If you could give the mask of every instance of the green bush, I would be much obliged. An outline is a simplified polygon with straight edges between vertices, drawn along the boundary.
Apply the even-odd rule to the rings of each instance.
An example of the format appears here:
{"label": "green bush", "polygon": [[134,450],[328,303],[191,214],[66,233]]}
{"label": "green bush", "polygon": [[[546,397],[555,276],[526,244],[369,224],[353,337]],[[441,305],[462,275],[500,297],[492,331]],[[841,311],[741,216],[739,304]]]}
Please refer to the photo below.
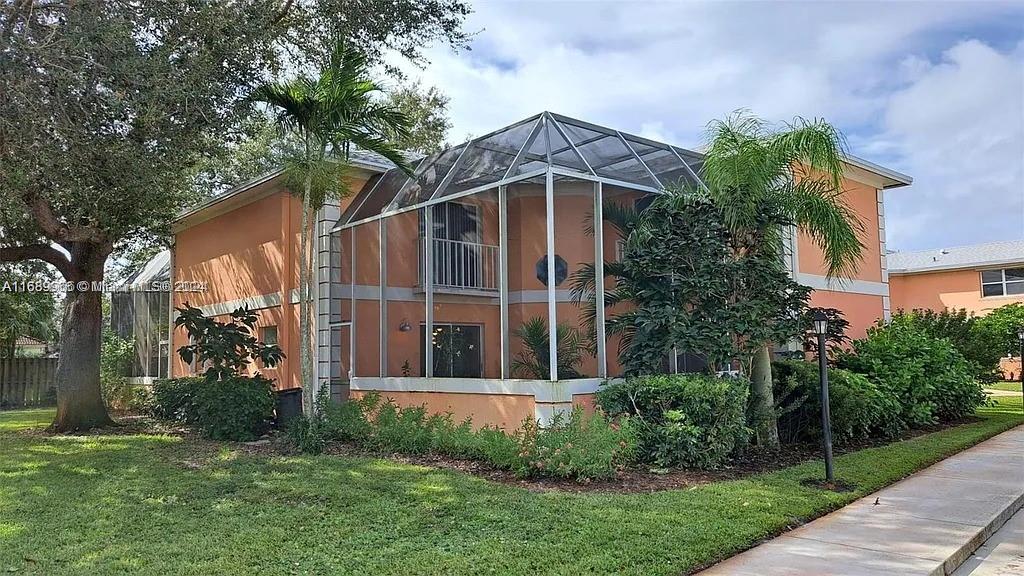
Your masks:
{"label": "green bush", "polygon": [[328,440],[333,440],[363,442],[372,432],[373,428],[371,423],[368,419],[368,415],[375,413],[381,401],[379,394],[371,393],[359,398],[354,398],[340,404],[332,403],[329,398],[329,392],[325,389],[317,402],[317,414],[324,419],[324,433]]}
{"label": "green bush", "polygon": [[[832,437],[836,444],[877,436],[891,437],[903,429],[899,403],[895,396],[881,390],[864,375],[833,367],[829,372],[830,406]],[[819,370],[816,362],[792,360],[773,363],[773,385],[776,402],[780,440],[785,443],[816,441],[821,439],[821,411]]]}
{"label": "green bush", "polygon": [[192,420],[206,436],[214,439],[244,441],[258,437],[268,426],[273,415],[274,403],[272,381],[260,376],[249,377],[238,376],[216,381],[205,381],[197,389],[191,403],[194,414]]}
{"label": "green bush", "polygon": [[376,452],[411,454],[433,454],[484,461],[497,468],[510,470],[524,476],[557,476],[586,480],[610,477],[632,460],[636,445],[635,433],[630,421],[613,422],[602,415],[586,416],[579,408],[568,416],[559,416],[548,428],[541,428],[529,420],[518,430],[510,434],[488,426],[474,431],[470,418],[456,423],[451,414],[428,414],[424,406],[400,407],[391,400],[382,401],[378,394],[369,395],[333,406],[325,395],[318,398],[316,416],[297,419],[288,430],[287,437],[298,449],[308,453],[320,453],[328,440],[352,441],[364,449]]}
{"label": "green bush", "polygon": [[251,377],[240,376],[217,381],[210,381],[201,377],[197,377],[157,380],[153,387],[152,411],[156,416],[194,425],[205,435],[213,439],[230,440],[250,440],[264,431],[273,415],[274,401],[272,390],[272,381],[259,376]]}
{"label": "green bush", "polygon": [[663,466],[679,465],[706,468],[718,466],[731,453],[745,444],[749,433],[745,423],[745,411],[749,384],[746,380],[686,374],[639,377],[605,385],[597,394],[598,404],[611,416],[634,415],[639,436],[638,456],[640,460]]}
{"label": "green bush", "polygon": [[161,379],[155,381],[152,387],[152,398],[151,411],[156,416],[185,423],[192,423],[195,412],[192,406],[192,401],[200,387],[205,383],[205,379],[201,377],[187,377],[183,378]]}
{"label": "green bush", "polygon": [[638,440],[636,430],[628,417],[613,423],[600,412],[590,415],[585,414],[582,408],[575,407],[569,415],[558,413],[547,427],[541,428],[535,422],[527,421],[516,435],[520,448],[518,474],[527,475],[565,477],[584,481],[614,477],[623,467],[632,462],[635,456]]}
{"label": "green bush", "polygon": [[109,408],[125,410],[145,408],[146,394],[143,386],[131,384],[127,376],[134,361],[135,350],[133,341],[119,337],[108,328],[103,330],[100,360],[100,378],[102,397]]}
{"label": "green bush", "polygon": [[304,453],[316,455],[322,453],[328,440],[325,419],[315,417],[310,418],[303,414],[290,421],[285,431],[285,437],[297,448]]}
{"label": "green bush", "polygon": [[840,356],[839,366],[865,375],[883,391],[894,396],[899,403],[901,424],[913,428],[964,417],[971,414],[986,398],[981,384],[975,379],[973,368],[946,338],[933,338],[913,322],[896,317],[896,321],[869,329],[867,337],[853,342],[853,350]]}
{"label": "green bush", "polygon": [[963,309],[947,310],[939,312],[927,310],[900,311],[893,315],[892,322],[897,324],[908,323],[923,331],[933,338],[946,338],[972,365],[974,375],[983,382],[991,382],[1000,379],[998,372],[999,362],[1005,351],[1005,346],[992,328],[994,321],[977,317]]}
{"label": "green bush", "polygon": [[1018,337],[1018,329],[1024,325],[1024,303],[1010,303],[1002,306],[977,319],[974,326],[976,339],[990,349],[991,353],[1001,356],[1007,355],[1018,356],[1020,352]]}
{"label": "green bush", "polygon": [[476,432],[476,438],[479,458],[497,468],[522,472],[526,469],[517,437],[506,433],[499,428],[486,426]]}

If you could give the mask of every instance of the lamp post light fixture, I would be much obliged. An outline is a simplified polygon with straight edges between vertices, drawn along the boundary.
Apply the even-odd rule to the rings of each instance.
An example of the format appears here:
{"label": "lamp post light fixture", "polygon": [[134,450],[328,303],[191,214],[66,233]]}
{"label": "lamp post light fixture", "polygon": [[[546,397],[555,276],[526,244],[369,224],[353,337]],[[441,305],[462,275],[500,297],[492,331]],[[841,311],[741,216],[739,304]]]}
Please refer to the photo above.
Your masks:
{"label": "lamp post light fixture", "polygon": [[[1018,328],[1019,349],[1018,351],[1020,355],[1021,363],[1020,377],[1022,388],[1022,402],[1024,402],[1024,324]],[[1024,408],[1024,404],[1022,404],[1022,408]]]}
{"label": "lamp post light fixture", "polygon": [[834,479],[830,417],[830,410],[828,376],[828,364],[825,341],[828,325],[827,315],[820,309],[815,311],[813,316],[814,328],[817,336],[820,384],[821,390],[822,422],[823,444],[825,460],[826,482],[833,483]]}

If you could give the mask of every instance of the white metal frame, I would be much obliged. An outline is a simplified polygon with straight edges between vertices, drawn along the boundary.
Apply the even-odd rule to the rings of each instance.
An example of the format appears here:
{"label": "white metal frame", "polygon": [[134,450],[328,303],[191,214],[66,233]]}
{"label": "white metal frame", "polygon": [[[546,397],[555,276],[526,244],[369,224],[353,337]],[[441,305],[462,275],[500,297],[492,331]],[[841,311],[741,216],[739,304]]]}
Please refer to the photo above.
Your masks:
{"label": "white metal frame", "polygon": [[[593,183],[596,319],[598,378],[585,380],[587,391],[592,392],[599,381],[607,377],[606,317],[605,312],[603,203],[605,184],[641,192],[661,193],[663,188],[656,174],[643,159],[650,151],[638,154],[633,142],[672,153],[692,179],[702,186],[700,179],[676,147],[548,112],[544,112],[464,143],[429,199],[407,206],[397,206],[405,190],[431,163],[424,160],[415,175],[402,184],[391,200],[379,214],[357,220],[353,219],[383,180],[379,180],[357,207],[334,228],[335,232],[350,230],[353,273],[352,277],[350,347],[350,371],[354,389],[372,389],[375,385],[386,383],[403,389],[418,390],[444,388],[433,375],[433,345],[435,289],[432,273],[433,255],[430,248],[422,251],[424,305],[425,309],[424,378],[387,378],[387,268],[385,219],[408,211],[423,210],[425,246],[433,246],[433,206],[493,190],[498,193],[499,247],[498,273],[501,341],[501,379],[467,379],[477,383],[471,390],[481,392],[496,382],[549,383],[558,381],[557,345],[550,346],[548,381],[513,380],[510,369],[508,262],[508,185],[540,178],[544,179],[547,274],[546,298],[550,341],[556,343],[558,292],[555,285],[555,199],[554,180],[557,175]],[[380,300],[380,377],[358,377],[355,371],[357,352],[356,338],[355,227],[378,221],[381,247],[380,284],[376,287]],[[446,190],[474,146],[500,133],[531,122],[535,123],[500,180],[446,195]],[[629,154],[618,161],[635,160],[645,171],[651,186],[600,175],[563,127],[564,123],[601,134],[579,142],[579,146],[604,138],[615,138]],[[553,164],[551,156],[571,151],[585,168],[586,172]],[[529,151],[543,131],[546,139],[546,157]],[[523,162],[546,161],[546,167],[516,174]],[[552,129],[568,144],[553,152],[551,144]],[[461,379],[444,378],[462,391]]]}

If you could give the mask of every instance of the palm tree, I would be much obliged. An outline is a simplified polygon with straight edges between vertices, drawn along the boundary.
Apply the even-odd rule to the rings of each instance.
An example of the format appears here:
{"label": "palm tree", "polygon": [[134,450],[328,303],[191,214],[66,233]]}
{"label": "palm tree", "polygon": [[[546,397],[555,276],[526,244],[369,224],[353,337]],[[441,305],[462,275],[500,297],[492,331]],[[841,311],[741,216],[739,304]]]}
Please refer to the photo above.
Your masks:
{"label": "palm tree", "polygon": [[383,89],[370,79],[367,60],[363,54],[342,42],[338,42],[327,64],[315,78],[301,75],[288,80],[266,84],[256,89],[251,97],[254,101],[266,103],[275,111],[278,125],[290,140],[292,151],[285,160],[285,178],[288,188],[302,199],[300,246],[300,357],[302,386],[304,390],[304,407],[308,413],[313,407],[311,388],[314,379],[311,280],[313,276],[312,248],[315,244],[315,216],[329,198],[342,198],[350,193],[345,176],[348,167],[347,160],[351,145],[380,154],[408,173],[409,168],[402,154],[391,142],[408,136],[410,122],[403,113],[376,97]]}
{"label": "palm tree", "polygon": [[[844,171],[844,139],[835,128],[823,120],[810,121],[800,118],[779,128],[745,112],[737,112],[725,120],[710,123],[702,176],[709,195],[718,207],[731,236],[731,247],[734,257],[778,259],[784,254],[787,235],[794,229],[804,232],[823,252],[828,277],[847,277],[854,273],[861,259],[863,224],[842,199],[842,178]],[[772,387],[770,342],[759,342],[751,362],[751,413],[758,444],[771,447],[779,444]]]}
{"label": "palm tree", "polygon": [[[545,379],[550,377],[550,333],[546,321],[539,317],[531,317],[512,333],[522,341],[523,349],[516,356],[511,365],[512,373],[519,377]],[[569,379],[581,377],[578,367],[582,360],[583,342],[578,329],[560,323],[556,327],[557,364],[558,379]]]}

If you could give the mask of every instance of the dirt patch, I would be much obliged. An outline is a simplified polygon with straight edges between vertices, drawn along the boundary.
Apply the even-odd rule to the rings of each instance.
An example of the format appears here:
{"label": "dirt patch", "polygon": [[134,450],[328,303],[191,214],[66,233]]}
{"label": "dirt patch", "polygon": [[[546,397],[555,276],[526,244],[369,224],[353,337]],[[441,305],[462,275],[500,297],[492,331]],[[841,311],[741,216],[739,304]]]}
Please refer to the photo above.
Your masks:
{"label": "dirt patch", "polygon": [[840,493],[851,492],[855,490],[857,486],[847,483],[840,479],[835,479],[830,482],[823,479],[813,479],[809,478],[801,481],[802,485],[814,488],[836,492]]}

